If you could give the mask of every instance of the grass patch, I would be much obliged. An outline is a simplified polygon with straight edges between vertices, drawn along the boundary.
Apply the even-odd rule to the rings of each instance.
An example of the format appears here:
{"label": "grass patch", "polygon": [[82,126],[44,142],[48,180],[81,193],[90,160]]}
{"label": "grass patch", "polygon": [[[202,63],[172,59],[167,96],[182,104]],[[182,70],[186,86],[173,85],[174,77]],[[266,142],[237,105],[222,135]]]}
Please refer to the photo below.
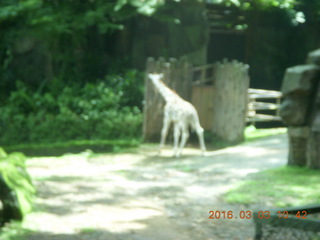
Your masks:
{"label": "grass patch", "polygon": [[[258,129],[254,127],[256,126],[251,125],[247,127],[246,127],[244,131],[244,137],[245,141],[252,141],[256,140],[260,138],[286,133],[287,132],[287,128],[283,127],[279,128],[274,128]],[[233,146],[239,143],[239,142],[230,143],[223,140],[219,137],[209,131],[205,131],[204,138],[205,136],[205,141],[207,144],[208,149],[213,150],[215,150]],[[197,139],[195,137],[194,141],[195,143]]]}
{"label": "grass patch", "polygon": [[79,229],[79,233],[93,233],[97,231],[97,229],[96,228],[86,227],[84,228]]}
{"label": "grass patch", "polygon": [[10,224],[6,224],[3,228],[0,228],[0,239],[3,240],[25,240],[28,235],[34,231],[31,231],[31,230],[23,228],[19,222],[11,222]]}
{"label": "grass patch", "polygon": [[287,128],[278,128],[260,129],[256,129],[253,125],[249,125],[251,126],[246,127],[244,134],[245,134],[245,140],[248,141],[256,140],[256,139],[269,136],[286,133],[287,132]]}
{"label": "grass patch", "polygon": [[136,139],[132,139],[130,140],[79,140],[59,143],[41,144],[28,144],[9,146],[4,146],[3,148],[7,152],[22,152],[28,156],[58,156],[62,155],[66,153],[79,153],[89,149],[96,153],[109,152],[119,152],[123,149],[140,146],[141,141]]}
{"label": "grass patch", "polygon": [[225,200],[230,203],[249,204],[260,203],[267,206],[276,207],[284,207],[309,204],[320,201],[320,192],[315,189],[320,189],[320,170],[313,170],[305,168],[291,167],[286,166],[279,168],[260,172],[253,175],[253,179],[241,182],[237,187],[227,192],[224,196]]}

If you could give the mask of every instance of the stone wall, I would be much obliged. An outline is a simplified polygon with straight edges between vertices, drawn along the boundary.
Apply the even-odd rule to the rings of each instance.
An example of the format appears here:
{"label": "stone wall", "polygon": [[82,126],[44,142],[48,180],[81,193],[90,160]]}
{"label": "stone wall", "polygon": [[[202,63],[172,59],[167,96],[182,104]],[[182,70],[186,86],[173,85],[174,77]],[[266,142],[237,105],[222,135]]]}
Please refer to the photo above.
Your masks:
{"label": "stone wall", "polygon": [[288,125],[289,147],[288,165],[301,166],[306,166],[313,168],[320,169],[320,87],[320,49],[314,51],[309,54],[305,65],[301,65],[289,68],[286,71],[282,87],[282,91],[284,95],[284,100],[281,105],[281,110],[280,114],[285,123]]}

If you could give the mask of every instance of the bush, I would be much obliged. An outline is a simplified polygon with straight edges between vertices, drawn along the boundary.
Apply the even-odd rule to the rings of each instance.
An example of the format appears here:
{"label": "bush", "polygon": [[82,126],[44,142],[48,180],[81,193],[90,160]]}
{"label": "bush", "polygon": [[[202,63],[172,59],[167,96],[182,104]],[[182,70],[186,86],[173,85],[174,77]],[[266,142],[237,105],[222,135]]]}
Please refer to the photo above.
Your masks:
{"label": "bush", "polygon": [[23,154],[17,153],[7,154],[0,146],[0,199],[2,203],[2,209],[0,217],[0,223],[2,224],[11,220],[21,220],[25,214],[31,210],[32,203],[33,197],[35,193],[35,189],[32,183],[30,176],[26,170],[25,163],[25,158]]}
{"label": "bush", "polygon": [[[94,83],[88,83],[83,86],[76,85],[70,86],[66,86],[60,91],[53,92],[49,91],[42,93],[37,92],[33,93],[23,84],[19,82],[17,91],[12,92],[7,100],[0,108],[0,133],[0,145],[8,145],[28,143],[47,143],[60,142],[74,140],[97,139],[124,139],[140,138],[141,133],[142,117],[141,111],[142,103],[142,77],[138,83],[139,75],[136,71],[129,71],[123,77],[119,76],[107,77]],[[50,89],[50,85],[46,88]]]}

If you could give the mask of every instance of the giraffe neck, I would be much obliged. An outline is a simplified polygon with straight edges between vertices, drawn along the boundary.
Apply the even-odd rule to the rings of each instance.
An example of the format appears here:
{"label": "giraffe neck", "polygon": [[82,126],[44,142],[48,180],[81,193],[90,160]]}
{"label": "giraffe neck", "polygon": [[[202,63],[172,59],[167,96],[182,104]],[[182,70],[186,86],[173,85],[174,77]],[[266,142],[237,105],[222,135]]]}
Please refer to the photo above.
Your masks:
{"label": "giraffe neck", "polygon": [[152,81],[155,86],[166,102],[168,102],[178,98],[180,99],[180,97],[171,89],[164,83],[160,80],[154,80]]}

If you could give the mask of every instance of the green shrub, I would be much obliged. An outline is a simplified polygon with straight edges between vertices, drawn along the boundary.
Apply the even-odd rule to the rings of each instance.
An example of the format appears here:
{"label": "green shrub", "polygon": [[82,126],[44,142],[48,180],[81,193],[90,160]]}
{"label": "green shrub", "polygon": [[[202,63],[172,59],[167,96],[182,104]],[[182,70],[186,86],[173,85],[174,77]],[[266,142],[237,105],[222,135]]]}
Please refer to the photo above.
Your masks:
{"label": "green shrub", "polygon": [[129,106],[131,107],[136,106],[140,108],[138,109],[142,109],[143,93],[144,78],[143,74],[139,72],[136,70],[130,70],[121,75],[115,74],[106,77],[105,82],[108,82],[110,87],[120,94],[121,95],[120,102],[120,106]]}
{"label": "green shrub", "polygon": [[26,169],[25,162],[25,158],[23,154],[19,153],[6,154],[6,153],[0,146],[0,163],[1,189],[1,199],[3,207],[2,212],[2,217],[1,222],[5,222],[11,220],[11,219],[20,220],[25,214],[31,210],[32,206],[32,201],[35,193],[35,189],[33,185],[30,177]]}
{"label": "green shrub", "polygon": [[94,83],[88,83],[83,86],[78,85],[66,86],[60,91],[54,92],[47,91],[43,93],[37,92],[31,92],[22,82],[17,85],[18,90],[11,93],[6,102],[0,106],[0,133],[0,145],[11,145],[27,143],[49,143],[75,140],[96,139],[124,139],[140,138],[141,133],[142,117],[141,111],[142,103],[142,93],[143,79],[137,71],[132,70],[122,75],[113,75],[105,78]]}

